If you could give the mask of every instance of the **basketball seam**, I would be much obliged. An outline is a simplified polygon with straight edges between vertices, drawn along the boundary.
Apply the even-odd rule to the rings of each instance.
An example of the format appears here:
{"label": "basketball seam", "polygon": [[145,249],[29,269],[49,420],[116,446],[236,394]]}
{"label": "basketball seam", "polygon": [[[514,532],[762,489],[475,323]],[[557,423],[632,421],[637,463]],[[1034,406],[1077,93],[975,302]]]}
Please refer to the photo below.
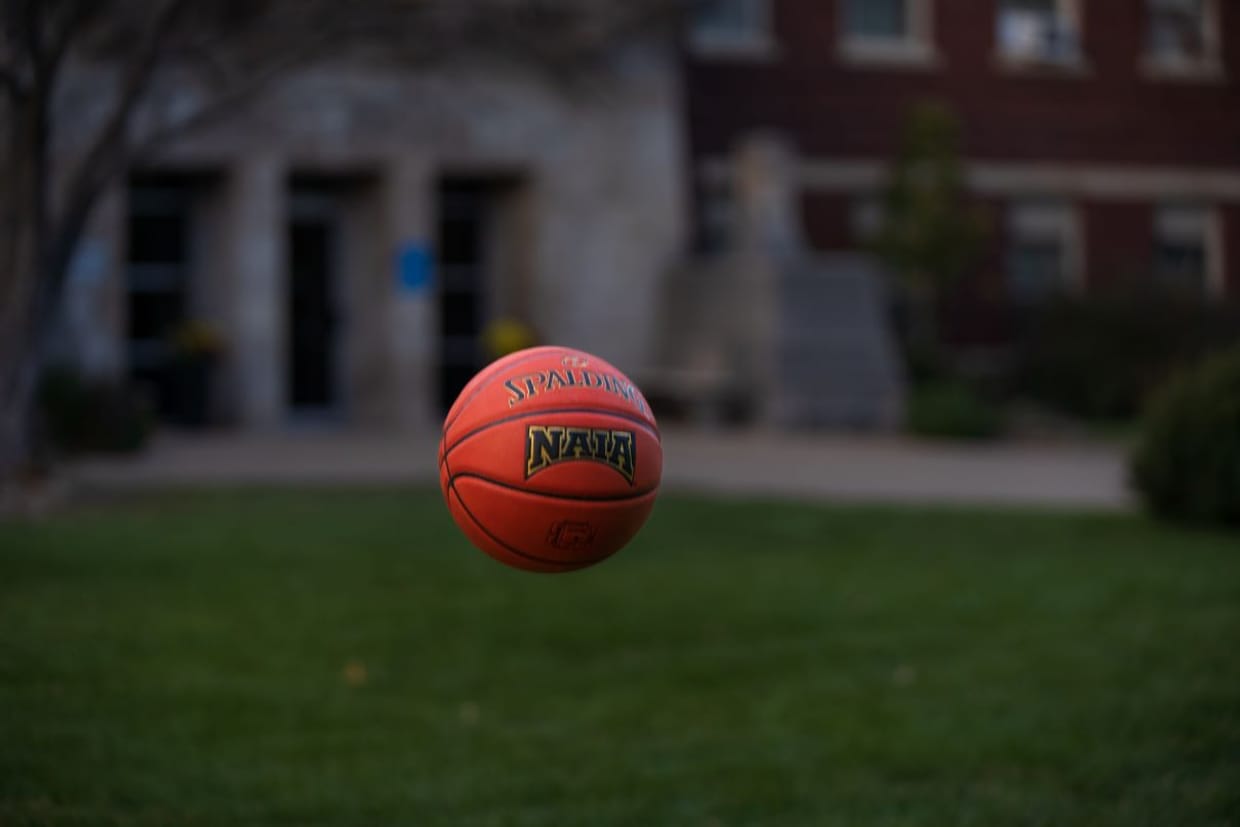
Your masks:
{"label": "basketball seam", "polygon": [[528,489],[516,484],[503,482],[474,472],[462,472],[452,475],[449,469],[450,482],[454,483],[457,478],[480,480],[498,487],[550,499],[558,499],[587,502],[621,502],[640,499],[657,493],[660,488],[656,485],[639,491],[615,495],[599,496],[589,496],[555,493]]}
{"label": "basketball seam", "polygon": [[[444,422],[442,432],[446,439],[447,431],[464,412],[471,401],[475,398],[493,382],[502,371],[497,370],[494,375],[487,378],[483,383],[473,390],[468,398],[462,402],[462,406],[452,418]],[[524,357],[505,367],[512,368],[548,354],[544,353],[530,354]],[[553,350],[558,350],[564,354],[572,351],[567,348],[557,348],[553,346],[543,346]]]}
{"label": "basketball seam", "polygon": [[661,449],[661,436],[656,426],[641,417],[623,412],[580,407],[533,410],[511,415],[490,422],[466,433],[450,445],[446,445],[446,432],[445,436],[445,449],[442,456],[441,464],[445,464],[450,453],[466,441],[494,427],[523,419],[549,414],[584,413],[615,417],[637,424],[652,435]]}
{"label": "basketball seam", "polygon": [[452,474],[445,455],[444,463],[449,473],[449,490],[456,495],[458,502],[468,518],[488,537],[498,545],[517,556],[537,563],[554,567],[562,567],[569,571],[598,561],[597,560],[574,562],[560,561],[549,558],[544,558],[524,552],[518,549],[497,537],[479,520],[473,514],[466,504],[460,492],[455,486],[455,478]]}

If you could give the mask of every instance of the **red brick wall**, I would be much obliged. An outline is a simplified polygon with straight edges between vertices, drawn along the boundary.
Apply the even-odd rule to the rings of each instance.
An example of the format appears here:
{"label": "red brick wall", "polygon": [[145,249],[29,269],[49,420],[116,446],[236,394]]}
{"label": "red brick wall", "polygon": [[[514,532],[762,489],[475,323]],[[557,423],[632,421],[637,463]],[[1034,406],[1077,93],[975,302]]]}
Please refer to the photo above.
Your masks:
{"label": "red brick wall", "polygon": [[1087,287],[1091,289],[1118,287],[1144,277],[1148,273],[1150,256],[1154,244],[1153,231],[1153,207],[1147,203],[1083,203],[1082,208]]}
{"label": "red brick wall", "polygon": [[1087,69],[1083,77],[1016,74],[997,67],[994,48],[995,0],[936,0],[934,33],[942,64],[930,71],[848,66],[836,54],[836,2],[832,0],[772,0],[780,56],[772,62],[692,60],[687,65],[689,126],[693,155],[721,155],[740,136],[758,127],[784,130],[805,155],[832,157],[885,157],[894,150],[904,112],[916,101],[928,98],[947,100],[962,118],[965,153],[975,158],[1075,162],[1240,166],[1240,7],[1240,3],[1222,2],[1227,83],[1158,82],[1144,78],[1138,69],[1144,43],[1144,3],[1136,0],[1087,0],[1084,39]]}
{"label": "red brick wall", "polygon": [[850,250],[859,246],[859,240],[854,238],[852,230],[852,199],[844,194],[808,192],[801,198],[802,219],[807,241],[812,248],[823,251]]}

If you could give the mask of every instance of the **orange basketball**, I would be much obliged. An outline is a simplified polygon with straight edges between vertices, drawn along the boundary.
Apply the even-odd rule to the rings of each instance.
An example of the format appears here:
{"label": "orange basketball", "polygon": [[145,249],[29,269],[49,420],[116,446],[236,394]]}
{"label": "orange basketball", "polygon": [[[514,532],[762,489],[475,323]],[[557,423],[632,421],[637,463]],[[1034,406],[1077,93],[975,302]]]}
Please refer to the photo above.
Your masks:
{"label": "orange basketball", "polygon": [[480,549],[504,564],[531,571],[564,572],[592,565],[615,553],[632,539],[651,513],[661,480],[662,452],[658,427],[643,395],[622,373],[602,359],[564,347],[537,347],[508,355],[479,372],[462,391],[446,416],[439,452],[440,485],[451,514],[466,536]]}

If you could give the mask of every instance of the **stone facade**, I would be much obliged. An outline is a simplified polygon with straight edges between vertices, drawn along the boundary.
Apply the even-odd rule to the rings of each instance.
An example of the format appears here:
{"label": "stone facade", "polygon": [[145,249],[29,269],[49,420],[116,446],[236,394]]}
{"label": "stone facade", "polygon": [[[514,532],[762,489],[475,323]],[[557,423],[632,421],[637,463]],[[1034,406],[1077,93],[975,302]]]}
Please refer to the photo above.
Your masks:
{"label": "stone facade", "polygon": [[[442,413],[444,354],[458,345],[444,340],[444,286],[452,268],[433,267],[430,280],[398,266],[398,256],[426,250],[436,262],[444,234],[444,182],[460,181],[486,195],[486,238],[471,240],[476,295],[469,297],[477,325],[498,317],[518,317],[547,341],[580,347],[636,371],[652,358],[655,307],[662,276],[683,251],[681,104],[676,58],[670,45],[642,42],[629,46],[604,70],[574,83],[467,60],[435,71],[401,72],[352,64],[320,67],[290,77],[233,116],[178,142],[134,170],[133,182],[115,188],[95,216],[69,288],[65,349],[97,372],[131,371],[141,342],[135,342],[134,202],[170,182],[187,198],[190,231],[184,316],[204,319],[222,334],[227,351],[215,371],[211,408],[217,421],[258,429],[284,427],[295,413],[289,390],[295,349],[313,340],[313,329],[298,340],[290,297],[290,267],[320,239],[313,227],[330,227],[330,349],[322,358],[332,376],[331,412],[336,420],[363,426],[432,427]],[[302,212],[309,234],[299,242],[296,227]]]}

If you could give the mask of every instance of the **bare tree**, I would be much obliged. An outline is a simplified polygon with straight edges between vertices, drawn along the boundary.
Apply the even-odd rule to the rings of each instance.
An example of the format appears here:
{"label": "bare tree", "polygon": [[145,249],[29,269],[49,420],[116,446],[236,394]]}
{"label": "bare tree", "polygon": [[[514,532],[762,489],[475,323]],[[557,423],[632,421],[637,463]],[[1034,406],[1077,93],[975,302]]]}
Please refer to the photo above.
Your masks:
{"label": "bare tree", "polygon": [[[11,477],[28,452],[32,399],[74,251],[100,195],[124,170],[173,138],[226,115],[278,77],[316,60],[347,54],[419,67],[473,50],[520,61],[562,78],[603,55],[619,40],[654,23],[669,22],[678,10],[674,0],[352,0],[0,0],[0,484]],[[96,71],[107,89],[106,113],[96,122],[61,123],[56,104],[68,73]],[[196,109],[172,119],[149,117],[162,91],[191,84],[200,102]],[[63,140],[69,125],[76,131],[73,142]]]}

